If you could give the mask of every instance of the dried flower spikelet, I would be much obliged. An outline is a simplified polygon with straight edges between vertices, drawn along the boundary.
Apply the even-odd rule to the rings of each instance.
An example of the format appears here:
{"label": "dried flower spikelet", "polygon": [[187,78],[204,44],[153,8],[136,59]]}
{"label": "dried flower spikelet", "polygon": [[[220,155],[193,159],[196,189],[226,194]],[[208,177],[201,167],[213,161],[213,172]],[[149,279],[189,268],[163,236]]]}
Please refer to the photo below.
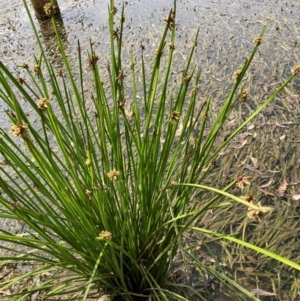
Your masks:
{"label": "dried flower spikelet", "polygon": [[253,43],[257,46],[261,45],[262,39],[261,37],[256,37],[253,41]]}
{"label": "dried flower spikelet", "polygon": [[40,73],[40,67],[37,63],[33,68],[33,71],[36,76],[39,77]]}
{"label": "dried flower spikelet", "polygon": [[176,24],[175,19],[175,14],[172,10],[169,15],[164,19],[162,20],[167,23],[168,28],[171,29],[174,27],[175,27]]}
{"label": "dried flower spikelet", "polygon": [[117,179],[117,178],[120,174],[120,172],[115,169],[112,170],[107,173],[107,177],[108,176],[111,181],[112,179],[112,181]]}
{"label": "dried flower spikelet", "polygon": [[243,176],[238,176],[236,182],[237,180],[237,184],[239,188],[243,189],[246,185],[250,185],[250,183],[247,179],[249,178],[247,177],[246,177],[242,175]]}
{"label": "dried flower spikelet", "polygon": [[234,78],[238,79],[239,78],[241,74],[241,70],[236,70],[233,75]]}
{"label": "dried flower spikelet", "polygon": [[92,199],[93,195],[93,192],[89,190],[86,189],[85,192],[89,199]]}
{"label": "dried flower spikelet", "polygon": [[56,74],[57,77],[63,77],[63,73],[62,69],[59,69]]}
{"label": "dried flower spikelet", "polygon": [[38,104],[38,109],[42,110],[46,110],[48,107],[50,103],[50,101],[49,100],[45,98],[41,98],[41,100],[40,98],[38,102],[37,106]]}
{"label": "dried flower spikelet", "polygon": [[122,99],[124,100],[120,102],[118,106],[121,110],[124,110],[126,101],[126,99]]}
{"label": "dried flower spikelet", "polygon": [[114,16],[116,14],[118,10],[117,9],[114,5],[111,10],[111,12]]}
{"label": "dried flower spikelet", "polygon": [[247,90],[243,90],[238,100],[239,100],[239,102],[243,103],[247,101],[248,97],[248,93]]}
{"label": "dried flower spikelet", "polygon": [[14,124],[16,125],[12,125],[9,131],[15,137],[19,137],[23,138],[23,139],[28,137],[28,126],[25,124]]}
{"label": "dried flower spikelet", "polygon": [[117,81],[122,82],[126,76],[123,72],[122,68],[119,72],[117,77],[116,78]]}
{"label": "dried flower spikelet", "polygon": [[173,181],[172,180],[171,185],[177,185],[178,184],[177,181]]}
{"label": "dried flower spikelet", "polygon": [[99,59],[99,55],[98,55],[94,53],[89,57],[88,62],[89,67],[93,68],[96,64]]}
{"label": "dried flower spikelet", "polygon": [[189,83],[191,79],[191,75],[186,75],[185,77],[184,75],[183,81],[185,85],[189,85],[187,84]]}
{"label": "dried flower spikelet", "polygon": [[28,63],[24,62],[18,67],[20,67],[24,69],[28,69],[29,67]]}
{"label": "dried flower spikelet", "polygon": [[217,165],[217,161],[216,160],[212,160],[210,164],[210,165],[211,168],[215,168]]}
{"label": "dried flower spikelet", "polygon": [[50,3],[48,3],[44,5],[44,9],[45,13],[47,16],[51,16],[52,13],[55,14],[57,13],[57,8],[56,6],[52,6],[52,4]]}
{"label": "dried flower spikelet", "polygon": [[119,27],[118,27],[113,31],[113,35],[114,39],[119,39],[120,31],[119,32]]}
{"label": "dried flower spikelet", "polygon": [[257,204],[257,208],[251,208],[247,209],[249,210],[247,214],[248,218],[253,219],[254,219],[259,222],[261,222],[270,211],[271,213],[271,208],[267,207],[263,207],[259,201]]}
{"label": "dried flower spikelet", "polygon": [[[257,200],[250,194],[243,196],[240,198],[244,199],[251,204],[256,204]],[[248,208],[251,209],[253,208]]]}
{"label": "dried flower spikelet", "polygon": [[159,51],[159,49],[156,49],[155,52],[155,56],[162,57],[163,53],[163,51]]}
{"label": "dried flower spikelet", "polygon": [[197,87],[194,87],[191,91],[189,95],[190,95],[190,97],[196,96],[195,95],[197,91]]}
{"label": "dried flower spikelet", "polygon": [[24,77],[19,77],[18,76],[17,80],[22,86],[25,82],[26,84],[26,81]]}
{"label": "dried flower spikelet", "polygon": [[180,114],[178,112],[174,111],[173,110],[170,116],[171,123],[172,122],[178,122],[180,117]]}
{"label": "dried flower spikelet", "polygon": [[111,240],[112,238],[112,233],[108,231],[101,231],[101,232],[97,238],[95,239],[100,240]]}
{"label": "dried flower spikelet", "polygon": [[300,65],[297,65],[293,67],[292,70],[292,74],[300,73]]}
{"label": "dried flower spikelet", "polygon": [[44,9],[45,13],[47,16],[51,16],[51,7],[52,9],[51,3],[48,3],[44,5]]}
{"label": "dried flower spikelet", "polygon": [[144,51],[146,49],[144,44],[141,43],[140,46],[141,50]]}

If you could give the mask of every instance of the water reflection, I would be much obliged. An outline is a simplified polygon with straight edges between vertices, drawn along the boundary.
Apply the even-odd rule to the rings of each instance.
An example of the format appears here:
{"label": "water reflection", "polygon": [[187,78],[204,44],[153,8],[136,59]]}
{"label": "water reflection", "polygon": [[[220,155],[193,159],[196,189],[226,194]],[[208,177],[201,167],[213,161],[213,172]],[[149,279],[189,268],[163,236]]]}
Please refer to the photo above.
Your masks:
{"label": "water reflection", "polygon": [[[56,34],[54,30],[53,25],[51,20],[38,20],[38,22],[45,50],[49,60],[52,65],[58,68],[62,68],[63,64],[62,58],[60,54],[60,50],[57,41]],[[57,15],[55,18],[56,25],[64,47],[65,51],[68,52],[70,44],[69,45],[67,31],[65,26],[61,15]]]}

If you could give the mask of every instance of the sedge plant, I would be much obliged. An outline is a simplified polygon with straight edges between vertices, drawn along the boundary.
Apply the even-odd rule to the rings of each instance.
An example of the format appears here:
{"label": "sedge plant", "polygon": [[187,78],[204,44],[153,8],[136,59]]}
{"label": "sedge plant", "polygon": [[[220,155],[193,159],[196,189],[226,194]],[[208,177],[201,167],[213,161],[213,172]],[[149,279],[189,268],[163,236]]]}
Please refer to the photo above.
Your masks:
{"label": "sedge plant", "polygon": [[[186,231],[191,230],[240,243],[299,269],[298,265],[286,259],[222,233],[217,233],[197,227],[197,220],[222,197],[245,206],[249,206],[259,214],[265,214],[270,208],[259,207],[227,192],[236,183],[235,179],[223,189],[208,187],[202,184],[213,160],[237,133],[283,90],[299,71],[299,66],[293,69],[293,74],[223,142],[217,145],[216,141],[229,115],[237,103],[246,97],[244,89],[240,89],[243,78],[261,42],[265,28],[255,42],[254,48],[248,59],[235,75],[232,88],[215,119],[210,118],[210,98],[199,106],[198,97],[200,73],[192,67],[191,63],[198,38],[198,31],[183,71],[182,80],[176,90],[169,88],[170,73],[177,67],[172,65],[175,46],[176,6],[164,20],[165,25],[152,62],[146,62],[142,54],[140,61],[130,52],[130,73],[124,74],[127,66],[123,63],[124,7],[118,22],[116,8],[112,0],[109,6],[110,61],[105,71],[98,68],[99,55],[95,52],[92,42],[88,53],[88,69],[93,78],[93,90],[86,93],[84,88],[85,64],[79,44],[78,51],[78,68],[72,67],[67,57],[53,15],[52,19],[65,69],[57,72],[48,60],[24,0],[25,5],[35,32],[40,53],[33,72],[26,63],[21,66],[27,73],[27,80],[17,79],[0,61],[0,97],[7,105],[6,113],[12,124],[9,130],[1,127],[0,148],[2,163],[0,167],[0,218],[20,221],[25,224],[23,233],[13,233],[3,227],[0,231],[1,246],[8,254],[1,253],[2,266],[13,263],[39,264],[29,272],[1,281],[0,290],[5,291],[24,279],[36,279],[26,290],[10,291],[10,299],[23,300],[38,292],[43,300],[53,300],[58,296],[67,300],[85,300],[107,294],[111,300],[188,300],[179,288],[186,287],[171,277],[176,256],[179,252],[184,253],[182,238]],[[199,208],[193,198],[196,191],[205,199],[207,191],[215,193]],[[33,122],[26,113],[21,100],[30,106],[38,122]],[[195,255],[189,254],[196,264],[200,264]],[[37,282],[38,277],[46,274],[44,281]],[[199,298],[205,300],[205,295],[195,291]],[[106,83],[104,74],[108,74]]]}

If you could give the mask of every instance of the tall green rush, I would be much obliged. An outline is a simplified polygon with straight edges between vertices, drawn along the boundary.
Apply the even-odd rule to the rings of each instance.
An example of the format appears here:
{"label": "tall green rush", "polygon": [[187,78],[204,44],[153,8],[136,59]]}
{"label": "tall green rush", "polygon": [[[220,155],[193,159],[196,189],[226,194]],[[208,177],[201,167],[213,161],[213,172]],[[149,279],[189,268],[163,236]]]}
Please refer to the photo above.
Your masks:
{"label": "tall green rush", "polygon": [[[235,179],[222,190],[206,187],[201,184],[214,158],[244,126],[281,92],[300,70],[299,65],[293,69],[293,74],[220,145],[214,144],[230,113],[240,99],[246,100],[245,92],[238,94],[238,90],[262,39],[265,28],[255,42],[255,46],[247,61],[235,75],[232,89],[214,121],[210,117],[210,99],[199,106],[197,105],[200,74],[190,65],[198,39],[197,33],[183,72],[182,80],[174,92],[168,85],[171,72],[175,68],[172,64],[175,46],[176,4],[164,20],[166,24],[152,62],[146,62],[142,54],[140,62],[130,51],[130,76],[124,72],[127,67],[123,62],[124,5],[121,12],[120,22],[116,20],[117,10],[112,0],[109,6],[110,61],[107,67],[108,80],[104,82],[103,70],[98,69],[99,56],[91,43],[88,55],[88,66],[93,78],[93,88],[88,97],[84,91],[84,62],[78,42],[78,54],[79,76],[74,76],[74,71],[67,57],[53,16],[53,26],[64,63],[64,70],[56,72],[48,60],[35,28],[25,0],[23,0],[41,52],[33,72],[26,63],[22,65],[28,75],[28,80],[19,81],[0,61],[0,98],[7,104],[6,114],[12,124],[9,131],[1,127],[0,148],[2,163],[0,167],[1,206],[0,217],[23,222],[26,226],[24,233],[15,234],[4,228],[0,230],[0,240],[8,255],[1,253],[2,267],[13,263],[38,264],[36,268],[22,275],[1,280],[0,292],[10,291],[9,300],[24,300],[37,292],[46,301],[62,296],[68,300],[85,300],[107,294],[113,299],[118,297],[122,300],[189,300],[181,290],[182,284],[172,277],[175,255],[186,251],[181,236],[191,229],[243,244],[298,269],[298,265],[274,254],[221,233],[217,233],[195,226],[195,222],[224,195],[230,199],[257,210],[270,211],[265,207],[260,207],[230,195],[227,191],[236,183]],[[193,199],[195,192],[200,191],[201,199],[209,189],[217,194],[207,199],[206,205],[199,209]],[[20,100],[25,100],[30,106],[39,121],[33,124],[27,115]],[[14,290],[14,285],[27,279],[33,282],[26,290]],[[199,298],[205,299],[205,294],[195,291]],[[153,69],[147,76],[147,63]]]}

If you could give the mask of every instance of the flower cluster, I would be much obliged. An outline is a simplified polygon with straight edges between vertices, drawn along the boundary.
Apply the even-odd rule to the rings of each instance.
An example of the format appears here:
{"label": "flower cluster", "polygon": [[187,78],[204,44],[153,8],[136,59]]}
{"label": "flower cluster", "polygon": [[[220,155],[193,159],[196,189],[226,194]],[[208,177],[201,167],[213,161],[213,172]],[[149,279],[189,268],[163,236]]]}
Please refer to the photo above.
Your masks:
{"label": "flower cluster", "polygon": [[237,182],[238,187],[242,189],[246,186],[244,185],[250,185],[250,183],[247,179],[250,177],[246,177],[242,175],[243,176],[238,176],[236,180]]}
{"label": "flower cluster", "polygon": [[254,219],[259,222],[261,222],[265,217],[271,210],[271,208],[267,207],[263,207],[260,202],[257,203],[257,208],[248,208],[248,212],[247,214],[248,218],[253,219]]}
{"label": "flower cluster", "polygon": [[259,46],[261,44],[262,38],[260,37],[256,37],[253,41],[253,43],[257,46]]}
{"label": "flower cluster", "polygon": [[101,232],[97,238],[95,239],[100,240],[111,240],[112,238],[112,233],[108,231],[101,231]]}
{"label": "flower cluster", "polygon": [[170,116],[171,123],[172,122],[178,122],[180,117],[180,116],[179,112],[173,111],[172,112]]}
{"label": "flower cluster", "polygon": [[39,109],[42,110],[43,110],[47,109],[50,103],[50,102],[49,100],[45,98],[41,98],[40,100],[39,98],[38,105],[37,103]]}
{"label": "flower cluster", "polygon": [[239,78],[241,74],[241,70],[236,70],[233,75],[234,78],[237,79]]}
{"label": "flower cluster", "polygon": [[296,65],[298,66],[294,66],[292,69],[292,72],[293,74],[300,73],[300,65]]}
{"label": "flower cluster", "polygon": [[16,125],[12,125],[10,129],[10,133],[15,137],[27,138],[28,136],[28,126],[25,124],[14,124]]}
{"label": "flower cluster", "polygon": [[117,178],[120,174],[120,172],[114,169],[110,171],[107,173],[107,177],[108,176],[110,180],[116,180]]}
{"label": "flower cluster", "polygon": [[44,5],[44,10],[46,15],[50,17],[52,14],[56,14],[58,12],[58,8],[54,5],[53,7],[51,3],[48,3]]}
{"label": "flower cluster", "polygon": [[238,98],[239,102],[243,103],[246,102],[248,98],[248,94],[247,90],[243,90],[241,94],[240,95],[239,100]]}
{"label": "flower cluster", "polygon": [[171,28],[175,27],[175,15],[174,11],[171,11],[167,18],[163,19],[163,21],[167,23],[169,29],[173,29]]}

